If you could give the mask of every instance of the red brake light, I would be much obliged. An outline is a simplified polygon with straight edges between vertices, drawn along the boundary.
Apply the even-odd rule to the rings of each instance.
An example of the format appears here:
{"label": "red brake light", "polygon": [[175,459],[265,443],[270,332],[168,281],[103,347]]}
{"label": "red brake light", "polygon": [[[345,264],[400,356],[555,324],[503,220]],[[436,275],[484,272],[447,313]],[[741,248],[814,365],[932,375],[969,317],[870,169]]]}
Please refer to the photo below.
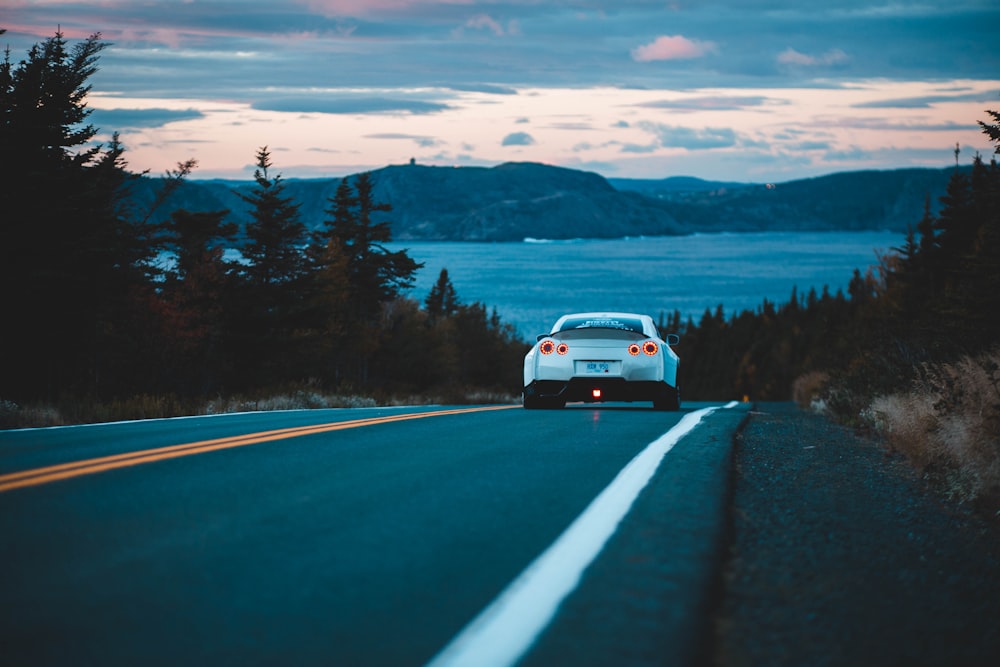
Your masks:
{"label": "red brake light", "polygon": [[563,355],[567,354],[569,348],[566,343],[559,343],[556,350],[558,354]]}
{"label": "red brake light", "polygon": [[596,388],[592,390],[592,397],[596,399],[597,399],[601,398],[602,394],[602,393],[601,389],[597,388]]}
{"label": "red brake light", "polygon": [[657,354],[658,350],[658,346],[653,340],[648,340],[643,343],[642,349],[645,354],[649,356],[653,356]]}
{"label": "red brake light", "polygon": [[637,343],[633,343],[628,346],[628,351],[631,356],[638,356],[640,352],[640,347]]}
{"label": "red brake light", "polygon": [[539,346],[539,350],[543,355],[547,355],[552,353],[556,348],[554,341],[550,340],[544,340]]}

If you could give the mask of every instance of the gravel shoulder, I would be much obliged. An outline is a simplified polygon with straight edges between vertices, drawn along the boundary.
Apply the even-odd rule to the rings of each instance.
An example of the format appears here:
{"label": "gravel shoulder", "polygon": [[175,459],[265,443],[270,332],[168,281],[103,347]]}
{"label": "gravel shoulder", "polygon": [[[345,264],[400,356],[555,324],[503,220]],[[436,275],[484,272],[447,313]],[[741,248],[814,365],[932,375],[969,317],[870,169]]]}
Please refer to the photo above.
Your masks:
{"label": "gravel shoulder", "polygon": [[937,498],[904,463],[889,455],[875,442],[787,402],[757,405],[735,443],[728,554],[722,577],[709,662],[717,667],[768,666],[991,666],[1000,665],[1000,520],[985,520]]}

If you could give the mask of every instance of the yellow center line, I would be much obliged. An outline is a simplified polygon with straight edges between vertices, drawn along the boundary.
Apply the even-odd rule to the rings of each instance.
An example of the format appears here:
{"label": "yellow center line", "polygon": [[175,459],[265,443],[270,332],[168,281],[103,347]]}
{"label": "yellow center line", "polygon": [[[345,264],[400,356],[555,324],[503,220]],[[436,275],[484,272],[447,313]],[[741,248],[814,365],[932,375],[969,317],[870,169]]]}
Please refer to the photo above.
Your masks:
{"label": "yellow center line", "polygon": [[299,427],[287,428],[176,445],[72,462],[0,475],[0,493],[20,488],[29,487],[125,467],[219,450],[316,434],[386,423],[441,416],[509,409],[517,406],[507,405],[432,411],[352,420]]}

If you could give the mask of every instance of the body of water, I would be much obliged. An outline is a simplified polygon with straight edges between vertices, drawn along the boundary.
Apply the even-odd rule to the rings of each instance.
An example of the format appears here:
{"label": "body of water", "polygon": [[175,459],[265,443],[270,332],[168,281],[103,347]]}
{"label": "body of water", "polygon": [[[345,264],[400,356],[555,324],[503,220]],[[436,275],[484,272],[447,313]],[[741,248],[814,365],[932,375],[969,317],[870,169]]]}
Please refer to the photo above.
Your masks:
{"label": "body of water", "polygon": [[707,308],[714,310],[721,303],[727,316],[739,311],[756,309],[766,299],[777,304],[787,302],[794,286],[803,296],[813,287],[820,293],[825,285],[833,293],[846,289],[855,268],[863,271],[877,263],[876,252],[900,246],[904,240],[903,234],[884,232],[835,232],[813,233],[772,232],[743,234],[718,234],[609,240],[529,241],[518,243],[415,242],[388,244],[392,250],[405,249],[416,261],[425,263],[409,296],[422,302],[445,267],[462,303],[482,302],[490,309],[495,307],[503,321],[514,325],[525,340],[547,331],[558,317],[569,312],[612,310],[646,313],[658,320],[660,313],[680,310],[685,320],[690,316],[697,322]]}

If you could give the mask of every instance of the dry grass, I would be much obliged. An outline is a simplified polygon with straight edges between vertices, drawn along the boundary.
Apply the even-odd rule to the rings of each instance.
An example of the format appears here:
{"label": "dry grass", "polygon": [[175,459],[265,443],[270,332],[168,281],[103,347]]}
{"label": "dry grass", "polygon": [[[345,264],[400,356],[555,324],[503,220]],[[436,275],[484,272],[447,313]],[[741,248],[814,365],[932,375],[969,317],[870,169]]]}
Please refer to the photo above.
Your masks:
{"label": "dry grass", "polygon": [[374,397],[350,394],[329,394],[309,389],[304,389],[258,397],[222,397],[202,402],[185,402],[171,396],[140,395],[126,399],[104,402],[75,399],[64,399],[54,404],[21,405],[8,400],[0,400],[0,429],[60,426],[64,425],[196,415],[224,414],[246,412],[309,409],[448,404],[515,403],[518,397],[498,392],[470,389],[452,392],[447,395],[421,395]]}
{"label": "dry grass", "polygon": [[811,408],[818,411],[823,411],[824,400],[822,396],[829,382],[829,374],[821,371],[812,371],[802,375],[794,380],[792,390],[793,399],[801,408]]}
{"label": "dry grass", "polygon": [[883,435],[891,448],[903,454],[929,479],[940,486],[954,500],[983,507],[1000,514],[1000,347],[989,353],[973,358],[965,358],[953,364],[924,365],[919,378],[908,393],[876,397],[864,416]]}
{"label": "dry grass", "polygon": [[235,397],[214,399],[206,404],[201,412],[203,414],[218,414],[244,412],[307,409],[373,407],[378,404],[373,398],[351,395],[332,395],[311,391],[297,391],[289,393],[270,396],[258,399]]}

